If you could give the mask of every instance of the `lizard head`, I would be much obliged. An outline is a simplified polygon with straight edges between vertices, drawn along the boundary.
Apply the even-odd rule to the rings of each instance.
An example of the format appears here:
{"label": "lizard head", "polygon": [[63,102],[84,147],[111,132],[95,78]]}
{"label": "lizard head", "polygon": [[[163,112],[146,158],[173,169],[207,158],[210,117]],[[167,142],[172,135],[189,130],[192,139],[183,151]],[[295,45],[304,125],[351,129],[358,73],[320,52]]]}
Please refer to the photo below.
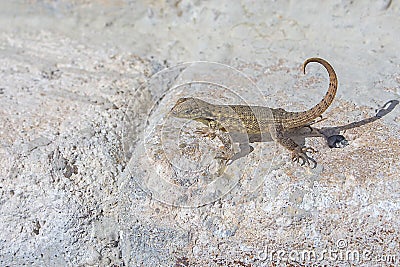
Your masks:
{"label": "lizard head", "polygon": [[186,98],[182,98],[178,99],[176,103],[170,112],[174,117],[182,118],[195,119],[203,117],[205,112],[207,111],[207,108],[210,104],[202,100],[196,98],[190,97]]}

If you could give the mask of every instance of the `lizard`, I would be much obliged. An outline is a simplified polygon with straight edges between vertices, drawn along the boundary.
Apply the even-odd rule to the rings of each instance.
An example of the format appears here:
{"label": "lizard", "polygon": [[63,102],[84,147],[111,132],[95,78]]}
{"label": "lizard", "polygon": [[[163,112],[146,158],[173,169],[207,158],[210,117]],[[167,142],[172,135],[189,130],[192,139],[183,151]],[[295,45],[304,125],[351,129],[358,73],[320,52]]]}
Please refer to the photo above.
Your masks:
{"label": "lizard", "polygon": [[[260,106],[236,105],[218,105],[209,103],[198,98],[190,97],[179,98],[173,107],[170,112],[174,117],[194,120],[205,124],[211,130],[208,134],[203,131],[196,131],[213,138],[216,136],[221,140],[229,155],[219,157],[231,162],[239,158],[239,154],[249,154],[253,149],[248,143],[261,142],[266,134],[275,141],[290,151],[293,162],[310,165],[310,160],[316,167],[316,161],[306,154],[318,152],[313,148],[299,145],[288,135],[291,131],[312,125],[332,103],[335,97],[337,91],[338,83],[336,74],[332,66],[325,60],[321,58],[309,58],[302,64],[302,70],[305,75],[306,66],[313,61],[320,64],[327,70],[329,77],[329,87],[323,99],[315,106],[305,111],[297,112],[293,112],[287,111],[281,108],[272,108]],[[233,142],[239,140],[240,148],[241,152],[233,154]],[[233,135],[242,136],[236,140],[231,139]],[[246,136],[246,141],[243,140],[243,136]]]}

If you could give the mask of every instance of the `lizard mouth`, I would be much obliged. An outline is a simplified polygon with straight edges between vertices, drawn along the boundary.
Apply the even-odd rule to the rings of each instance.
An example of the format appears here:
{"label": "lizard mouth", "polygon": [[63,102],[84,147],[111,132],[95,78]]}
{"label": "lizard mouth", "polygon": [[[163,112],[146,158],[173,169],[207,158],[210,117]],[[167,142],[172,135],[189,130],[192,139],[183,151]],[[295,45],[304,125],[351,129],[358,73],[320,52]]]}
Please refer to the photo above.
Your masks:
{"label": "lizard mouth", "polygon": [[177,105],[179,104],[175,104],[171,109],[169,113],[173,115],[177,115],[179,111],[177,109]]}

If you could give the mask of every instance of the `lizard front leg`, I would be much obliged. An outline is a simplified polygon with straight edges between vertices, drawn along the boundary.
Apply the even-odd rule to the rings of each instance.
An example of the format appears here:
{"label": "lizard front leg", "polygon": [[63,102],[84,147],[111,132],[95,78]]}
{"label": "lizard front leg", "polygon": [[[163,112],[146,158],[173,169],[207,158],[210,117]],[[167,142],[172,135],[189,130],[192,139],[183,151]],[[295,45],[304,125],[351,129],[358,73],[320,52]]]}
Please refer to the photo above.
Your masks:
{"label": "lizard front leg", "polygon": [[230,165],[234,161],[251,153],[255,149],[247,143],[240,143],[239,146],[240,152],[234,153],[233,147],[233,143],[232,139],[230,135],[226,130],[218,121],[213,120],[209,120],[206,122],[208,126],[197,130],[195,132],[202,135],[203,137],[207,137],[213,140],[216,136],[222,142],[223,146],[222,151],[218,152],[215,158],[218,159],[224,160],[226,165]]}
{"label": "lizard front leg", "polygon": [[218,134],[218,132],[223,131],[225,131],[221,124],[214,120],[208,120],[202,123],[205,123],[209,126],[207,127],[199,128],[194,132],[201,135],[204,137],[207,137],[211,139],[214,139]]}
{"label": "lizard front leg", "polygon": [[292,154],[292,161],[300,163],[301,165],[302,166],[306,164],[310,166],[310,161],[313,165],[312,168],[316,167],[317,163],[314,159],[308,156],[307,153],[313,153],[317,152],[314,148],[310,147],[301,147],[288,136],[286,135],[285,134],[283,127],[279,124],[275,125],[271,125],[270,127],[270,131],[272,139],[280,144],[289,150]]}
{"label": "lizard front leg", "polygon": [[203,137],[207,137],[213,140],[216,136],[222,142],[223,146],[222,151],[218,152],[215,158],[220,159],[225,161],[225,165],[228,161],[229,162],[231,163],[231,159],[233,156],[233,142],[230,135],[226,131],[226,130],[218,121],[212,120],[201,121],[204,123],[208,125],[208,127],[199,128],[194,132],[203,136]]}
{"label": "lizard front leg", "polygon": [[232,163],[232,159],[234,155],[233,147],[233,143],[230,135],[226,132],[222,132],[217,135],[218,139],[222,142],[223,146],[222,151],[217,153],[216,157],[214,158],[225,160],[226,165],[228,165]]}
{"label": "lizard front leg", "polygon": [[217,158],[226,160],[226,164],[229,165],[238,159],[246,156],[250,154],[254,149],[253,147],[248,144],[250,143],[239,143],[239,151],[236,153],[234,153],[233,148],[233,144],[231,136],[227,133],[223,133],[218,135],[218,137],[224,145],[224,149],[222,153],[220,153],[215,157]]}

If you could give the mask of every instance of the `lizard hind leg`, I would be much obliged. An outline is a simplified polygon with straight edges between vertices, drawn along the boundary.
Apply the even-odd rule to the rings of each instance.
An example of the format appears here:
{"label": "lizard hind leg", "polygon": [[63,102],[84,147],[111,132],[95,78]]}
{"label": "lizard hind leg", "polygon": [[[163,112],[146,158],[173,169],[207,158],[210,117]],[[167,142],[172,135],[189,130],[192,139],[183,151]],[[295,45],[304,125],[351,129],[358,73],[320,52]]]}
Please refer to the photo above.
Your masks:
{"label": "lizard hind leg", "polygon": [[275,128],[270,130],[272,138],[277,142],[286,148],[290,151],[291,151],[291,157],[293,162],[297,162],[298,163],[302,166],[307,165],[307,166],[311,166],[311,168],[315,168],[317,166],[317,162],[314,159],[307,155],[307,153],[314,153],[318,151],[311,147],[302,147],[292,140],[289,136],[285,135],[283,128],[281,125],[275,125]]}

